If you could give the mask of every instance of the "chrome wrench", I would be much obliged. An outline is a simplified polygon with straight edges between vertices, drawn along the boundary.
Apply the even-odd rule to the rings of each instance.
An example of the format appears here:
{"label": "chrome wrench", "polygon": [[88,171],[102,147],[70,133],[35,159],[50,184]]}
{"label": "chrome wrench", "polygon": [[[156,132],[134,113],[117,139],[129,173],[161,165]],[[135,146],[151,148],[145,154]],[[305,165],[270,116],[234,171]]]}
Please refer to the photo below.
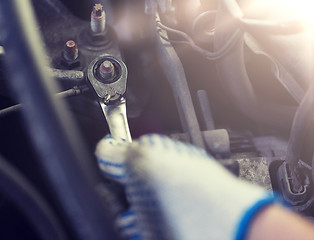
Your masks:
{"label": "chrome wrench", "polygon": [[98,100],[103,112],[109,127],[111,135],[115,138],[119,139],[123,139],[128,142],[132,142],[131,136],[127,119],[126,108],[126,102],[125,97],[127,77],[127,69],[123,61],[112,56],[108,55],[101,55],[92,61],[89,67],[87,76],[90,83],[98,97]]}

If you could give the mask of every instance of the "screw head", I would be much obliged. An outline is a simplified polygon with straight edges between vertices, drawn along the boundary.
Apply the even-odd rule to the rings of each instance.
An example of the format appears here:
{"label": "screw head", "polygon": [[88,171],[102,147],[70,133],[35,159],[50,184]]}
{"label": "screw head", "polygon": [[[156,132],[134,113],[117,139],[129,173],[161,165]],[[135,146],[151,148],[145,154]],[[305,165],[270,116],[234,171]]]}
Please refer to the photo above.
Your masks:
{"label": "screw head", "polygon": [[107,60],[106,60],[102,62],[99,68],[99,72],[101,77],[105,80],[107,80],[113,77],[115,73],[115,71],[114,66],[111,61]]}

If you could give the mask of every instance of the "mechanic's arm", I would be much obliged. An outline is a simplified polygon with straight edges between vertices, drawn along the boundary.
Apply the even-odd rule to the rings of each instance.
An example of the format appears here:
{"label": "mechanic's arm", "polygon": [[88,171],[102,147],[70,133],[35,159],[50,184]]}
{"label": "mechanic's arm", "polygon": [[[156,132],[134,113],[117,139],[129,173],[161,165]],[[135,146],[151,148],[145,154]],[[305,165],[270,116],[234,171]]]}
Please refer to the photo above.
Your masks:
{"label": "mechanic's arm", "polygon": [[314,226],[312,223],[300,216],[284,209],[280,206],[276,205],[271,205],[260,212],[254,219],[249,230],[247,240],[265,240],[274,239],[278,240],[282,239],[287,240],[314,240]]}
{"label": "mechanic's arm", "polygon": [[97,146],[96,155],[98,159],[100,168],[107,177],[124,185],[130,206],[130,211],[118,220],[118,225],[129,239],[154,240],[229,240],[288,239],[314,239],[314,233],[310,223],[276,204],[276,199],[268,192],[261,188],[240,180],[232,175],[203,150],[156,135],[142,137],[130,144],[110,138],[103,139]]}

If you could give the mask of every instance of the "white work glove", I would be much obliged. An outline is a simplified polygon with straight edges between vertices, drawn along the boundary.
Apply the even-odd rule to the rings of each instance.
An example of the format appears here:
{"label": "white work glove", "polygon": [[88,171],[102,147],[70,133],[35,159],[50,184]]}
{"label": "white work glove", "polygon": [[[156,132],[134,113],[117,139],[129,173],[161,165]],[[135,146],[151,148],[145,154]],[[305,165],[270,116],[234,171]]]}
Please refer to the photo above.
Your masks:
{"label": "white work glove", "polygon": [[109,138],[102,139],[97,146],[96,153],[101,170],[107,177],[124,185],[127,197],[130,204],[130,211],[118,220],[118,225],[130,239],[157,240],[207,240],[212,239],[219,240],[244,239],[251,222],[254,217],[260,210],[274,201],[273,197],[264,190],[236,178],[221,166],[210,156],[206,152],[195,147],[174,141],[168,138],[157,135],[147,135],[132,143],[127,143]]}

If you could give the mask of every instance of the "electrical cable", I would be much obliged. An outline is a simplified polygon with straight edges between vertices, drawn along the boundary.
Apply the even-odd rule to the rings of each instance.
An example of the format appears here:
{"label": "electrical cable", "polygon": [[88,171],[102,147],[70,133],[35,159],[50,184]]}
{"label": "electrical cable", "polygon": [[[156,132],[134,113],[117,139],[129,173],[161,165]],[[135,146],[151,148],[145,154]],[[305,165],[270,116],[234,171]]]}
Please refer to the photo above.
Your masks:
{"label": "electrical cable", "polygon": [[[156,23],[159,28],[171,33],[178,35],[179,35],[187,40],[188,41],[178,42],[188,44],[196,51],[203,55],[206,59],[211,60],[217,60],[225,56],[235,45],[237,41],[240,37],[241,35],[241,30],[237,29],[223,47],[217,51],[213,51],[213,52],[206,50],[196,45],[192,38],[187,34],[184,32],[168,27],[161,23],[159,19],[156,19]],[[171,40],[160,34],[160,30],[156,32],[165,40],[169,42],[173,42],[173,40]]]}
{"label": "electrical cable", "polygon": [[[257,28],[265,31],[271,33],[284,34],[290,34],[298,32],[303,28],[299,21],[280,22],[250,19],[239,19],[239,27],[230,38],[226,43],[220,50],[212,52],[204,49],[196,45],[192,38],[184,32],[169,27],[162,24],[158,17],[156,20],[157,25],[162,29],[168,32],[179,35],[188,41],[180,41],[172,40],[162,35],[160,30],[157,31],[160,37],[166,41],[176,44],[188,44],[196,51],[202,54],[206,59],[211,60],[217,60],[223,57],[235,44],[240,37],[242,31],[240,29],[241,28],[249,30],[254,28],[255,29]],[[218,12],[215,10],[211,10],[202,13],[195,18],[192,25],[192,32],[195,32],[196,26],[202,19],[214,15]]]}
{"label": "electrical cable", "polygon": [[162,34],[162,29],[157,29],[157,32],[162,39],[170,43],[179,44],[188,44],[189,46],[190,42],[186,41],[183,41],[173,40],[166,37]]}
{"label": "electrical cable", "polygon": [[11,202],[24,214],[35,230],[39,237],[43,240],[63,240],[67,239],[65,234],[58,219],[53,211],[49,205],[32,184],[16,169],[7,162],[4,158],[0,156],[0,194]]}

